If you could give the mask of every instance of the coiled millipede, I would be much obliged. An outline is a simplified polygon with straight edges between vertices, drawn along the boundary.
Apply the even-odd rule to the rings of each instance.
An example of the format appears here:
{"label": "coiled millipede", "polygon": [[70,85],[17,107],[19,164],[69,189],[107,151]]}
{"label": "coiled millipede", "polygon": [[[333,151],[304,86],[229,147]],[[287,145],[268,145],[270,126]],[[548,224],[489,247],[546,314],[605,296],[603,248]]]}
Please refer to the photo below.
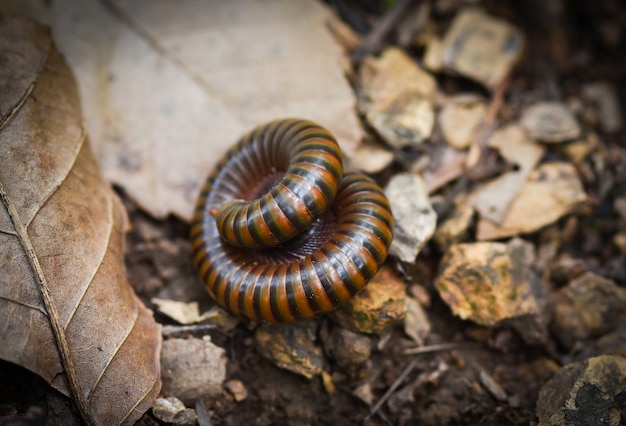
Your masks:
{"label": "coiled millipede", "polygon": [[367,284],[385,260],[392,239],[393,219],[388,201],[380,187],[365,175],[355,172],[343,173],[341,151],[333,136],[318,124],[298,119],[273,121],[251,131],[225,154],[202,188],[192,220],[191,236],[194,265],[211,296],[230,313],[260,322],[293,322],[314,317],[318,312],[328,312],[349,299]]}

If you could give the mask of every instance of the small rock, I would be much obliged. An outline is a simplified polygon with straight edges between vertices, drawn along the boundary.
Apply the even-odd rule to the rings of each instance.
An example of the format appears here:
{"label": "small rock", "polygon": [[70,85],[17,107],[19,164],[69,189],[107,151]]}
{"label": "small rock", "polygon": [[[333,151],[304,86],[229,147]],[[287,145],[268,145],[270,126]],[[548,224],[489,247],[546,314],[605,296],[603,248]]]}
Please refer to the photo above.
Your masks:
{"label": "small rock", "polygon": [[591,272],[586,273],[570,282],[567,286],[561,288],[554,293],[552,302],[553,314],[551,329],[556,339],[567,349],[572,349],[577,341],[595,339],[618,329],[626,323],[626,290],[615,283]]}
{"label": "small rock", "polygon": [[172,424],[176,426],[195,426],[198,421],[198,415],[194,409],[188,408],[177,414],[173,420]]}
{"label": "small rock", "polygon": [[437,216],[430,203],[426,187],[422,178],[416,174],[408,173],[401,173],[394,176],[386,186],[385,191],[391,205],[391,209],[395,220],[394,236],[389,253],[396,256],[401,260],[408,263],[414,263],[417,255],[421,249],[432,236],[436,227]]}
{"label": "small rock", "polygon": [[255,335],[259,352],[267,359],[279,367],[303,376],[310,379],[322,372],[324,360],[322,351],[315,343],[315,324],[310,321],[298,324],[281,324],[259,327]]}
{"label": "small rock", "polygon": [[[441,64],[444,69],[454,72],[479,82],[493,90],[510,74],[513,67],[519,60],[524,50],[524,38],[521,32],[507,22],[493,17],[478,9],[468,8],[458,13],[447,32],[440,47],[441,51]],[[429,45],[426,55],[428,59],[427,63],[437,65],[439,61],[434,56],[437,52],[430,52],[433,45]],[[434,42],[434,48],[439,47]]]}
{"label": "small rock", "polygon": [[371,386],[370,382],[365,382],[354,389],[352,393],[356,397],[364,402],[368,405],[372,404],[375,398]]}
{"label": "small rock", "polygon": [[169,397],[167,398],[157,398],[154,402],[152,408],[152,412],[155,417],[160,420],[167,423],[173,423],[174,419],[178,413],[183,412],[186,408],[184,403],[175,397]]}
{"label": "small rock", "polygon": [[326,352],[334,359],[339,367],[354,371],[358,367],[370,357],[373,344],[369,336],[351,331],[341,327],[334,327],[330,333],[330,337],[325,343]]}
{"label": "small rock", "polygon": [[158,312],[181,324],[187,325],[197,323],[200,317],[198,302],[185,302],[155,298],[150,301],[156,306]]}
{"label": "small rock", "polygon": [[545,340],[547,327],[547,294],[540,280],[530,268],[533,263],[532,245],[515,238],[507,244],[490,242],[459,244],[451,246],[442,260],[439,275],[436,281],[436,288],[444,301],[456,315],[463,319],[468,319],[478,324],[486,326],[507,325],[512,327],[528,342],[538,343]]}
{"label": "small rock", "polygon": [[339,309],[330,314],[333,320],[343,327],[355,331],[370,334],[380,333],[390,325],[398,322],[405,318],[406,310],[406,286],[391,268],[383,266],[366,287]]}
{"label": "small rock", "polygon": [[587,272],[587,267],[584,261],[578,258],[572,258],[568,256],[559,256],[550,266],[550,279],[559,286],[566,284]]}
{"label": "small rock", "polygon": [[502,221],[498,224],[486,219],[481,218],[478,222],[476,236],[477,240],[491,240],[533,232],[555,222],[562,217],[574,211],[587,201],[587,196],[575,168],[570,163],[545,163],[532,172],[517,195],[512,201]]}
{"label": "small rock", "polygon": [[522,189],[532,171],[540,161],[545,149],[528,138],[519,126],[511,125],[494,132],[488,141],[488,145],[498,150],[504,159],[517,166],[516,170],[505,173],[480,187],[474,192],[472,204],[479,212],[482,219],[487,219],[499,225],[505,217],[512,202]]}
{"label": "small rock", "polygon": [[221,392],[226,370],[226,362],[223,349],[213,344],[209,336],[205,336],[201,339],[192,338],[188,339],[169,339],[164,341],[161,354],[162,390],[163,394],[175,395],[190,406],[196,399],[201,398],[211,399],[217,397]]}
{"label": "small rock", "polygon": [[457,149],[463,149],[469,147],[487,112],[487,107],[484,101],[474,95],[459,95],[449,99],[440,112],[438,119],[439,124],[444,138],[449,145]]}
{"label": "small rock", "polygon": [[618,92],[614,86],[606,82],[597,82],[588,84],[583,87],[582,96],[587,100],[597,105],[599,112],[600,123],[604,132],[609,133],[615,133],[621,130],[623,125],[622,120],[622,115],[620,103],[617,94]]}
{"label": "small rock", "polygon": [[616,197],[616,198],[613,205],[614,212],[618,214],[624,223],[626,223],[626,196],[622,196],[620,197]]}
{"label": "small rock", "polygon": [[536,411],[540,426],[581,425],[604,425],[617,426],[621,424],[621,414],[624,408],[624,395],[626,391],[626,359],[619,356],[603,355],[580,362],[568,365],[559,370],[540,390]]}
{"label": "small rock", "polygon": [[622,256],[626,256],[626,232],[622,232],[615,234],[613,238],[613,242],[618,249]]}
{"label": "small rock", "polygon": [[423,346],[427,337],[429,336],[431,330],[431,326],[426,313],[419,302],[411,297],[407,297],[406,302],[407,312],[404,324],[404,333],[408,336],[419,346]]}
{"label": "small rock", "polygon": [[570,110],[564,104],[556,102],[540,102],[529,107],[523,114],[520,121],[521,125],[531,138],[544,142],[557,143],[575,139],[580,137],[581,131],[580,125]]}
{"label": "small rock", "polygon": [[322,371],[322,382],[325,392],[330,395],[334,394],[336,390],[336,386],[333,378],[331,374],[326,371]]}
{"label": "small rock", "polygon": [[580,165],[599,144],[598,136],[594,133],[590,133],[583,139],[572,141],[572,142],[560,145],[561,150],[575,165]]}
{"label": "small rock", "polygon": [[401,50],[396,48],[388,48],[378,59],[370,57],[365,60],[361,67],[361,86],[359,90],[359,109],[365,116],[368,122],[389,145],[396,147],[401,147],[422,142],[431,135],[435,120],[434,105],[434,100],[436,89],[436,81],[432,76],[418,67],[412,59]]}
{"label": "small rock", "polygon": [[245,386],[242,381],[238,380],[230,380],[225,383],[225,388],[233,397],[236,402],[242,401],[246,399],[248,395],[247,390]]}
{"label": "small rock", "polygon": [[434,239],[438,246],[444,251],[450,246],[461,242],[467,235],[469,229],[473,222],[475,210],[472,206],[467,203],[462,203],[454,209],[452,213],[436,230],[434,235]]}
{"label": "small rock", "polygon": [[575,354],[574,359],[578,361],[583,361],[594,356],[607,355],[618,355],[626,358],[626,327],[622,327],[614,332],[605,335],[596,340],[593,345],[584,345],[580,351]]}
{"label": "small rock", "polygon": [[391,164],[394,158],[394,154],[388,150],[377,146],[363,144],[359,146],[350,158],[350,164],[353,168],[361,170],[369,174],[378,173]]}

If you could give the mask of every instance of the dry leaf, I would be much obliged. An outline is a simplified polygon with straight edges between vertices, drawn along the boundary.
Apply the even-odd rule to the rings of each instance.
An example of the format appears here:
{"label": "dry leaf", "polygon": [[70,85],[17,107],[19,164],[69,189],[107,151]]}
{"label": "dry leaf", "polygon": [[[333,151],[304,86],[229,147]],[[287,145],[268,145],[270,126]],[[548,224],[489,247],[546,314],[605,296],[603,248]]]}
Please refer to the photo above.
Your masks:
{"label": "dry leaf", "polygon": [[52,43],[47,29],[25,20],[0,18],[0,196],[0,318],[0,358],[30,369],[64,394],[74,398],[86,422],[96,424],[132,424],[148,409],[160,390],[159,364],[160,328],[133,292],[126,278],[123,256],[124,233],[127,223],[122,205],[99,174],[97,164],[90,150],[80,111],[77,89],[69,69]]}
{"label": "dry leaf", "polygon": [[131,197],[152,215],[160,218],[172,213],[189,220],[200,187],[219,157],[248,130],[261,123],[279,118],[298,116],[319,122],[337,137],[345,153],[353,152],[363,133],[354,110],[354,95],[342,72],[343,53],[326,27],[328,11],[314,0],[236,0],[232,1],[160,0],[58,0],[53,3],[51,16],[42,18],[51,22],[55,39],[77,75],[86,119],[96,155],[107,178],[123,186]]}

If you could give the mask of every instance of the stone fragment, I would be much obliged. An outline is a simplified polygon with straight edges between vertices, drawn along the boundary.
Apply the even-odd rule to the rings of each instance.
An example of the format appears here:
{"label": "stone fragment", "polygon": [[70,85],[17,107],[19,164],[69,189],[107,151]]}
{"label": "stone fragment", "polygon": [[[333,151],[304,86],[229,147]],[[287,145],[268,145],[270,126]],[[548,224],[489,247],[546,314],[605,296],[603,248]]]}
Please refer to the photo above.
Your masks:
{"label": "stone fragment", "polygon": [[451,309],[453,313],[463,319],[468,319],[480,325],[491,326],[507,325],[512,327],[528,342],[538,343],[545,340],[547,328],[547,297],[546,290],[540,280],[530,267],[533,263],[534,254],[531,245],[515,238],[507,244],[486,242],[459,244],[450,247],[441,262],[440,273],[436,281],[436,288],[444,301]]}
{"label": "stone fragment", "polygon": [[354,389],[352,393],[353,395],[370,406],[374,401],[375,397],[369,382],[365,382]]}
{"label": "stone fragment", "polygon": [[587,201],[587,196],[575,168],[570,163],[544,163],[531,173],[517,195],[511,202],[502,221],[498,224],[486,219],[481,218],[478,222],[476,236],[477,240],[491,240],[533,232],[555,222],[562,217],[574,211]]}
{"label": "stone fragment", "polygon": [[408,336],[419,346],[423,346],[427,338],[430,334],[431,329],[431,325],[427,315],[421,305],[416,299],[407,296],[406,300],[407,312],[404,324],[404,333]]}
{"label": "stone fragment", "polygon": [[223,349],[213,344],[209,336],[205,336],[201,339],[169,339],[164,341],[161,355],[162,373],[162,393],[166,395],[175,395],[187,405],[192,405],[197,398],[212,399],[217,397],[221,392],[226,372],[226,360]]}
{"label": "stone fragment", "polygon": [[607,355],[618,355],[626,358],[626,327],[621,327],[615,331],[598,338],[592,345],[588,344],[584,345],[581,350],[574,355],[574,360],[583,361],[594,356]]}
{"label": "stone fragment", "polygon": [[183,412],[186,408],[184,403],[175,397],[169,397],[167,398],[157,398],[154,402],[152,408],[152,412],[155,417],[160,420],[167,423],[173,423],[174,419],[178,413]]}
{"label": "stone fragment", "polygon": [[338,366],[349,370],[353,370],[369,359],[373,345],[371,337],[363,334],[354,332],[341,327],[334,327],[331,332],[328,340],[324,342],[326,351],[336,362]]}
{"label": "stone fragment", "polygon": [[339,309],[331,313],[331,318],[342,327],[358,332],[370,334],[382,333],[388,326],[404,319],[406,312],[406,286],[398,276],[391,268],[383,266],[365,288]]}
{"label": "stone fragment", "polygon": [[475,216],[475,209],[467,203],[461,203],[460,205],[456,206],[451,215],[439,226],[437,228],[434,235],[434,239],[438,246],[444,251],[451,245],[461,242],[466,236]]}
{"label": "stone fragment", "polygon": [[321,375],[322,380],[322,384],[326,393],[330,395],[334,394],[336,390],[336,386],[333,378],[331,374],[324,370]]}
{"label": "stone fragment", "polygon": [[358,105],[360,110],[365,116],[368,122],[389,145],[399,147],[421,143],[431,135],[435,120],[434,105],[434,99],[436,91],[436,81],[432,76],[418,67],[412,59],[401,50],[396,48],[389,48],[383,52],[380,58],[367,57],[361,67],[359,97]]}
{"label": "stone fragment", "polygon": [[180,324],[186,325],[196,323],[199,321],[200,315],[198,302],[184,302],[157,298],[153,298],[151,301],[156,307],[158,312],[172,319]]}
{"label": "stone fragment", "polygon": [[474,192],[472,205],[479,211],[481,218],[487,219],[499,225],[505,217],[512,202],[524,186],[529,176],[543,155],[545,148],[531,141],[519,126],[511,125],[494,132],[487,142],[489,146],[498,150],[502,156],[509,162],[516,165],[516,170],[505,173],[480,187]]}
{"label": "stone fragment", "polygon": [[259,351],[264,357],[277,366],[303,376],[310,379],[322,372],[324,360],[322,351],[315,343],[315,325],[312,321],[298,324],[281,324],[258,327],[255,336]]}
{"label": "stone fragment", "polygon": [[198,416],[195,409],[188,408],[177,414],[173,420],[172,425],[175,426],[194,426],[198,424]]}
{"label": "stone fragment", "polygon": [[596,82],[587,84],[583,87],[582,94],[584,99],[597,105],[599,119],[603,131],[607,133],[615,133],[621,130],[623,126],[622,119],[622,111],[616,88],[608,82]]}
{"label": "stone fragment", "polygon": [[[428,58],[427,64],[436,66],[440,64],[443,69],[454,72],[474,80],[493,90],[509,75],[523,53],[525,41],[521,32],[507,22],[493,17],[478,9],[467,8],[457,14],[445,35],[441,47],[436,43],[430,44],[425,56]],[[432,47],[439,50],[441,57],[440,61],[435,57],[438,51],[431,51]]]}
{"label": "stone fragment", "polygon": [[449,145],[457,149],[463,149],[469,147],[487,112],[487,106],[478,96],[469,94],[455,96],[449,99],[443,107],[438,117],[438,122],[445,140]]}
{"label": "stone fragment", "polygon": [[564,144],[560,145],[561,151],[576,165],[580,165],[587,157],[599,144],[598,136],[594,133],[590,133],[584,138],[580,139]]}
{"label": "stone fragment", "polygon": [[537,405],[536,412],[540,426],[583,425],[599,425],[616,426],[623,424],[621,415],[624,411],[624,395],[626,395],[626,359],[620,356],[604,355],[568,365],[559,370],[540,390]]}
{"label": "stone fragment", "polygon": [[378,173],[391,164],[394,158],[394,154],[390,151],[381,147],[371,145],[362,144],[357,149],[351,157],[350,156],[349,162],[352,167],[363,171],[369,174]]}
{"label": "stone fragment", "polygon": [[248,395],[247,389],[246,388],[242,381],[238,380],[230,380],[225,383],[225,388],[233,397],[236,402],[242,401],[246,399]]}
{"label": "stone fragment", "polygon": [[598,338],[626,325],[626,290],[612,281],[590,272],[586,272],[555,292],[552,299],[552,318],[551,330],[556,339],[567,349],[573,349],[577,342]]}
{"label": "stone fragment", "polygon": [[395,220],[394,237],[390,249],[390,254],[394,255],[404,262],[413,263],[418,253],[431,237],[435,231],[437,216],[430,203],[426,187],[422,178],[416,174],[408,173],[401,173],[394,176],[386,186],[385,191],[391,205],[391,209]]}
{"label": "stone fragment", "polygon": [[557,102],[539,102],[529,107],[523,114],[520,120],[520,124],[529,135],[532,138],[539,141],[551,143],[558,143],[578,138],[581,134],[581,129],[578,122],[572,113],[564,104]]}

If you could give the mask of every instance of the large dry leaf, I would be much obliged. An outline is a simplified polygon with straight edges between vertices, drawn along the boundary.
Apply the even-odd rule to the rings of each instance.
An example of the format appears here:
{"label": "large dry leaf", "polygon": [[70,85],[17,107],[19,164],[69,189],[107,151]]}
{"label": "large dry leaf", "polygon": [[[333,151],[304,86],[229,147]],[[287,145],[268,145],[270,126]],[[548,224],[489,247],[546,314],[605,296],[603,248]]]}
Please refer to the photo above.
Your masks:
{"label": "large dry leaf", "polygon": [[90,150],[80,111],[77,89],[69,69],[53,45],[46,29],[27,20],[0,18],[0,226],[0,358],[25,367],[42,377],[55,388],[74,399],[88,423],[105,424],[132,423],[148,409],[160,390],[159,362],[160,328],[133,292],[124,273],[123,247],[126,218],[122,205],[99,174],[97,164]]}
{"label": "large dry leaf", "polygon": [[362,135],[354,109],[354,95],[342,72],[343,53],[325,26],[328,12],[316,0],[234,0],[230,1],[168,0],[55,0],[49,19],[56,41],[77,75],[90,136],[106,177],[123,186],[134,199],[154,216],[162,217],[172,212],[183,218],[190,218],[200,186],[219,157],[245,132],[258,124],[278,118],[297,116],[317,121],[335,134],[346,154],[353,152]]}

